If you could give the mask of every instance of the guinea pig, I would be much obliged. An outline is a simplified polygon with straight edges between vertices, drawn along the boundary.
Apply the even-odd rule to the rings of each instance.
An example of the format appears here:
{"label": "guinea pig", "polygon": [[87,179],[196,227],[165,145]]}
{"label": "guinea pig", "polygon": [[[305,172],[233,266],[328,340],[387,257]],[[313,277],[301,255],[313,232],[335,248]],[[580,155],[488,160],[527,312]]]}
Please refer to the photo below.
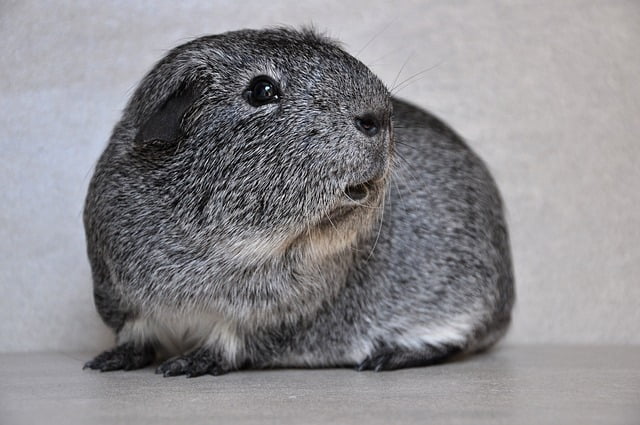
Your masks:
{"label": "guinea pig", "polygon": [[101,371],[138,369],[158,361],[157,372],[167,376],[217,374],[245,368],[303,367],[353,367],[358,370],[384,370],[429,365],[489,347],[507,331],[514,299],[514,285],[508,236],[499,192],[485,165],[453,130],[429,113],[393,97],[383,83],[363,64],[345,52],[338,44],[312,30],[277,29],[243,30],[199,38],[173,49],[140,81],[97,164],[89,186],[84,212],[88,256],[91,264],[95,305],[103,321],[116,332],[117,345],[84,365]]}

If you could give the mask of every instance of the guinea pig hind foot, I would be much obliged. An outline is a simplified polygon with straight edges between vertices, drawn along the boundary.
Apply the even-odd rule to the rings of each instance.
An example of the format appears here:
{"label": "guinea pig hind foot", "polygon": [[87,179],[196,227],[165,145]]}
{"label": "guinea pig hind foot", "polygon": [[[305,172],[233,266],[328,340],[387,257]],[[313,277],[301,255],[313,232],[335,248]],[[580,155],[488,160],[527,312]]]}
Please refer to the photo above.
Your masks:
{"label": "guinea pig hind foot", "polygon": [[442,363],[461,353],[462,348],[454,345],[427,345],[418,349],[411,349],[403,347],[395,347],[388,345],[383,345],[374,351],[354,368],[358,371],[372,370],[377,371],[392,370],[404,368],[428,366]]}
{"label": "guinea pig hind foot", "polygon": [[156,374],[161,374],[165,377],[183,375],[190,377],[196,377],[208,374],[217,376],[224,374],[232,370],[225,360],[216,354],[215,350],[205,347],[201,347],[185,355],[181,355],[167,360],[156,369]]}
{"label": "guinea pig hind foot", "polygon": [[83,369],[101,370],[101,372],[119,370],[131,370],[143,368],[151,364],[155,359],[155,351],[151,345],[140,346],[130,342],[128,342],[117,346],[110,350],[105,351],[84,365]]}

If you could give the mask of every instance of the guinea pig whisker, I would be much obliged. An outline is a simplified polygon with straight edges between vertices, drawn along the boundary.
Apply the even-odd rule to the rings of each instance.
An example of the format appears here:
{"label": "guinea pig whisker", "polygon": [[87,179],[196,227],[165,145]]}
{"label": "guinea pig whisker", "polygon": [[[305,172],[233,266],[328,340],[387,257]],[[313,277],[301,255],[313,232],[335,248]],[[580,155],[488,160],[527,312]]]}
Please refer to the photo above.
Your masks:
{"label": "guinea pig whisker", "polygon": [[[411,51],[410,53],[401,66],[392,84],[392,87],[397,87],[396,84],[398,80],[409,61],[412,57],[414,55],[415,51]],[[390,90],[393,91],[393,89]]]}
{"label": "guinea pig whisker", "polygon": [[366,204],[360,201],[358,201],[354,199],[347,194],[345,193],[346,198],[350,200],[352,202],[358,206],[363,207],[368,207]]}
{"label": "guinea pig whisker", "polygon": [[378,244],[383,226],[385,206],[386,197],[383,197],[382,202],[381,210],[379,218],[379,224],[377,233],[372,247],[366,260],[368,262],[372,257],[375,249]]}
{"label": "guinea pig whisker", "polygon": [[[403,195],[398,183],[397,179],[400,179],[401,177],[397,172],[393,171],[392,172],[392,176],[391,180],[396,189],[397,192],[400,200],[403,204],[403,206],[407,206]],[[391,199],[390,192],[391,194],[391,190],[389,190],[389,199]]]}
{"label": "guinea pig whisker", "polygon": [[356,54],[355,56],[360,56],[361,53],[374,41],[381,35],[385,33],[389,28],[397,22],[399,18],[396,18],[390,22],[386,25],[379,31],[372,36],[360,49]]}
{"label": "guinea pig whisker", "polygon": [[324,212],[324,214],[327,219],[333,228],[338,232],[338,230],[336,226],[331,219],[330,215],[326,212]]}
{"label": "guinea pig whisker", "polygon": [[362,202],[353,199],[346,194],[344,195],[352,202],[359,207],[364,208],[376,210],[383,208],[380,206],[372,205],[368,205]]}
{"label": "guinea pig whisker", "polygon": [[435,65],[425,69],[410,76],[399,83],[390,89],[390,93],[394,95],[411,84],[424,78],[424,74],[442,65],[445,61],[441,61],[441,62]]}
{"label": "guinea pig whisker", "polygon": [[389,64],[390,63],[382,61],[384,60],[391,56],[395,55],[402,51],[407,49],[399,49],[401,50],[395,49],[397,50],[392,50],[377,57],[371,61],[367,62],[367,66],[371,68],[378,66],[382,66],[389,65]]}
{"label": "guinea pig whisker", "polygon": [[419,177],[415,174],[415,170],[409,160],[398,152],[396,152],[397,156],[401,163],[405,166],[410,178],[415,182],[416,182],[420,181]]}
{"label": "guinea pig whisker", "polygon": [[394,142],[400,145],[405,146],[414,150],[421,152],[424,152],[418,147],[404,142],[397,140]]}

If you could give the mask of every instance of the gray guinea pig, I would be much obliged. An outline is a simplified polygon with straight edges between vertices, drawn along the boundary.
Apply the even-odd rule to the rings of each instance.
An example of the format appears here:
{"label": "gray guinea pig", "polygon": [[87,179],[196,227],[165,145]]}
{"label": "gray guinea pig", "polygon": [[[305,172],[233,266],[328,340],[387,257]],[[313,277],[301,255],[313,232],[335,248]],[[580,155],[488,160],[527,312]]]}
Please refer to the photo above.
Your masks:
{"label": "gray guinea pig", "polygon": [[471,353],[488,347],[506,332],[514,298],[513,279],[508,238],[499,193],[485,165],[450,128],[433,116],[391,96],[384,84],[363,64],[342,50],[337,43],[309,30],[273,29],[237,31],[200,38],[173,49],[147,74],[131,98],[95,170],[86,199],[84,218],[96,307],[104,322],[117,333],[117,346],[88,362],[85,367],[104,371],[142,368],[160,359],[157,371],[165,376],[219,374],[243,368],[352,366],[360,370],[382,370],[434,364],[459,353]]}

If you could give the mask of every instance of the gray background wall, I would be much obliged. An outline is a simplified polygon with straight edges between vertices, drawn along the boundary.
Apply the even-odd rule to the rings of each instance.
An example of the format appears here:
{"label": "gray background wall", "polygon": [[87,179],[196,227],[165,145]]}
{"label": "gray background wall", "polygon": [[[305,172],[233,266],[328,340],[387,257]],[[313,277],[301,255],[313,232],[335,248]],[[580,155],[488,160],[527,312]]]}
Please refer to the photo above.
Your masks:
{"label": "gray background wall", "polygon": [[515,320],[507,341],[511,343],[640,343],[640,150],[638,138],[640,134],[640,1],[625,1],[403,1],[262,2],[258,1],[54,2],[0,1],[0,184],[0,351],[97,349],[109,346],[113,338],[94,312],[81,220],[82,203],[91,170],[136,82],[166,50],[197,35],[277,24],[313,24],[345,42],[346,48],[367,63],[389,85],[428,69],[398,94],[436,113],[456,128],[487,161],[503,191],[511,227],[518,295]]}

